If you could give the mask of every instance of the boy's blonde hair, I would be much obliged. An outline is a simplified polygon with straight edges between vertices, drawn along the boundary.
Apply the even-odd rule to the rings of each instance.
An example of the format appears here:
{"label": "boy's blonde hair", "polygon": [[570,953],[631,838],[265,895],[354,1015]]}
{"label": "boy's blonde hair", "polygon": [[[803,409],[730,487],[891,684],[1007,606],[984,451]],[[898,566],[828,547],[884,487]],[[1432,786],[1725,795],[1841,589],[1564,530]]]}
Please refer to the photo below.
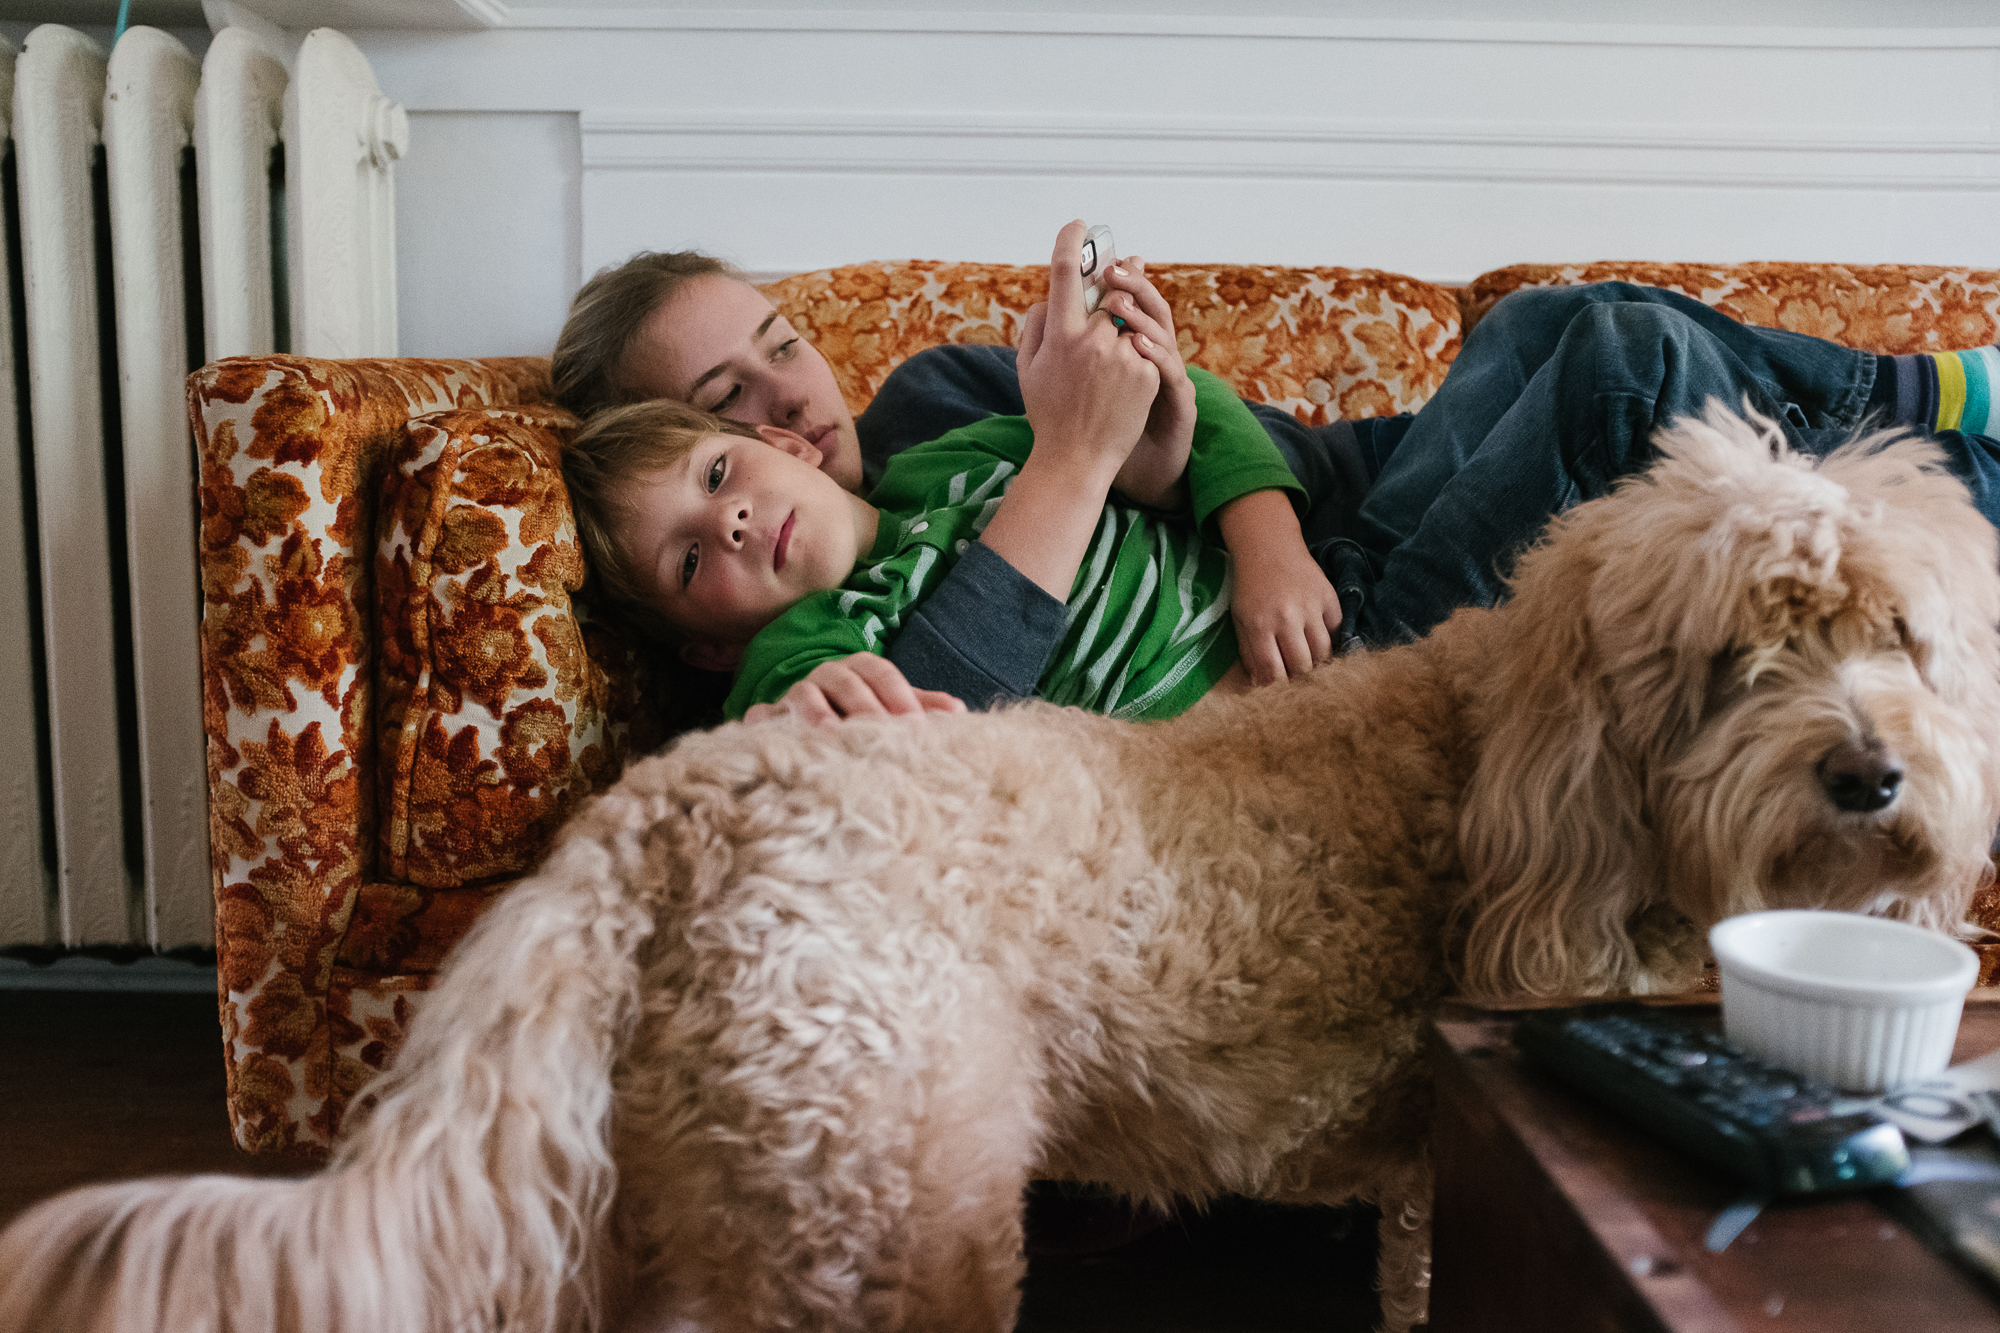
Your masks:
{"label": "boy's blonde hair", "polygon": [[697,251],[640,252],[621,265],[598,272],[576,294],[551,359],[556,401],[581,416],[633,399],[623,380],[623,364],[629,347],[648,319],[692,278],[721,275],[741,282],[741,274],[725,262]]}
{"label": "boy's blonde hair", "polygon": [[646,589],[617,539],[617,529],[627,507],[630,485],[638,478],[659,471],[686,458],[702,440],[721,434],[760,439],[755,429],[673,400],[660,399],[605,409],[590,418],[562,452],[562,468],[589,577],[602,608],[613,612],[633,629],[653,638],[677,644],[685,638],[645,598]]}

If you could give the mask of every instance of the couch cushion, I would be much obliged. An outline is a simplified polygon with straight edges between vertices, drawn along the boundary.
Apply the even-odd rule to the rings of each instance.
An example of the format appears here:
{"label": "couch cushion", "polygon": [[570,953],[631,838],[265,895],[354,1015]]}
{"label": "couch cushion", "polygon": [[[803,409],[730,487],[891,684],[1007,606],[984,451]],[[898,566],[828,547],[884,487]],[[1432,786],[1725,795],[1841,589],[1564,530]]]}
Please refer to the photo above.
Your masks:
{"label": "couch cushion", "polygon": [[[1222,377],[1246,398],[1285,407],[1309,423],[1413,410],[1434,392],[1459,345],[1459,311],[1456,290],[1374,270],[1233,265],[1159,264],[1148,271],[1173,308],[1182,357]],[[762,288],[798,330],[825,354],[851,408],[859,414],[895,365],[927,347],[952,343],[1016,344],[1027,308],[1047,295],[1045,266],[911,262],[859,264],[787,277]]]}
{"label": "couch cushion", "polygon": [[1520,264],[1482,274],[1461,291],[1467,332],[1500,297],[1520,288],[1619,280],[1670,289],[1701,300],[1744,323],[1809,334],[1882,355],[1968,349],[2000,341],[2000,271],[1932,266],[1753,263],[1722,265],[1606,261],[1580,264]]}
{"label": "couch cushion", "polygon": [[204,725],[208,739],[210,842],[217,903],[218,967],[232,1125],[238,1144],[254,1151],[323,1149],[330,1141],[325,990],[359,890],[373,872],[376,845],[374,684],[370,581],[380,465],[412,415],[450,407],[544,400],[550,395],[547,359],[477,361],[379,360],[335,361],[274,356],[216,361],[188,377],[188,404],[200,465]]}
{"label": "couch cushion", "polygon": [[[380,633],[378,892],[361,895],[339,956],[343,964],[396,973],[431,966],[465,924],[457,913],[438,914],[424,891],[498,885],[528,870],[579,799],[615,779],[627,754],[657,744],[659,731],[646,686],[645,653],[597,623],[571,598],[585,574],[559,466],[561,435],[577,423],[559,407],[451,410],[413,419],[385,477],[375,575]],[[445,938],[427,940],[423,922],[435,918],[448,927]]]}

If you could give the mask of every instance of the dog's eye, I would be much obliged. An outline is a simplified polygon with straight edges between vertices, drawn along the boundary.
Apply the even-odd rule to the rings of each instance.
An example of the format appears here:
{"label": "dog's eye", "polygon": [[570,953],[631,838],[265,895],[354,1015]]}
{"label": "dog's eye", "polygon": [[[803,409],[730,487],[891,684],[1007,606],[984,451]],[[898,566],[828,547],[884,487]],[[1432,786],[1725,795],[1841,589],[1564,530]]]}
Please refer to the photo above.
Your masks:
{"label": "dog's eye", "polygon": [[1914,634],[1905,618],[1899,615],[1894,620],[1893,625],[1897,641],[1895,647],[1906,654],[1911,660],[1919,675],[1927,684],[1931,683],[1929,668],[1931,656],[1931,646]]}
{"label": "dog's eye", "polygon": [[1741,696],[1745,687],[1741,665],[1746,650],[1733,644],[1711,656],[1708,685],[1704,697],[1703,712],[1706,717],[1732,705]]}

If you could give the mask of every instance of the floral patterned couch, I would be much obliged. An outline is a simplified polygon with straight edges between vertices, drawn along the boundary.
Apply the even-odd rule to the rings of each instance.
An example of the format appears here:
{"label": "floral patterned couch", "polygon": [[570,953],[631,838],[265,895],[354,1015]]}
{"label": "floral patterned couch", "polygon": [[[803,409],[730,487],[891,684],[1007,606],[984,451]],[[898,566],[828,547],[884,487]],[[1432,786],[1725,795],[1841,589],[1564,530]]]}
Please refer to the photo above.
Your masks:
{"label": "floral patterned couch", "polygon": [[[232,1123],[239,1145],[253,1151],[324,1153],[347,1109],[391,1059],[442,958],[488,901],[531,867],[551,834],[581,798],[614,780],[623,762],[700,717],[712,696],[603,629],[572,598],[584,575],[556,460],[573,419],[551,404],[546,360],[332,362],[277,356],[220,361],[189,377],[189,407],[200,455],[204,678],[220,995]],[[1885,353],[1960,348],[2000,341],[2000,272],[1888,267],[1592,264],[1501,268],[1458,290],[1375,271],[1163,264],[1153,272],[1174,307],[1185,358],[1310,422],[1414,410],[1437,388],[1471,322],[1516,287],[1617,277],[1679,289],[1748,322],[1797,329]],[[766,291],[827,355],[857,413],[896,363],[943,342],[1011,342],[1044,283],[1039,269],[910,261],[858,265],[783,279]]]}

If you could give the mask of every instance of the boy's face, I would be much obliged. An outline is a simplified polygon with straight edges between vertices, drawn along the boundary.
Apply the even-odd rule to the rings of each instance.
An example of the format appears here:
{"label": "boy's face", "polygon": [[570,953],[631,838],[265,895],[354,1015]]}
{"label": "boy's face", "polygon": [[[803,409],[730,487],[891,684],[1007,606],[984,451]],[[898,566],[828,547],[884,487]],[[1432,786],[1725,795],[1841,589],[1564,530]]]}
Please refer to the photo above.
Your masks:
{"label": "boy's face", "polygon": [[823,469],[846,489],[860,491],[861,461],[853,418],[824,359],[753,286],[723,275],[706,275],[690,279],[646,321],[628,350],[621,370],[627,387],[645,397],[671,397],[745,424],[778,426],[802,436],[820,451]]}
{"label": "boy's face", "polygon": [[687,638],[682,656],[695,665],[713,670],[732,670],[744,644],[781,613],[808,594],[840,586],[873,540],[876,512],[821,470],[819,450],[796,433],[765,426],[760,439],[729,435],[708,436],[678,463],[635,480],[615,532],[652,606]]}

